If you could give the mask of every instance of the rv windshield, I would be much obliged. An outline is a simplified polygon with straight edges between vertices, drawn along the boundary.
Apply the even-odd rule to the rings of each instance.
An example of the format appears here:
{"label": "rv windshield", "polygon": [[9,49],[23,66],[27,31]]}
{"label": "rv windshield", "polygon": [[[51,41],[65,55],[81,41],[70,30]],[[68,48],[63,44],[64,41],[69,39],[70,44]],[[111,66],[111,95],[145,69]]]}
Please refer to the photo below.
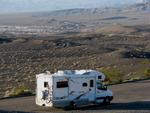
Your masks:
{"label": "rv windshield", "polygon": [[97,82],[97,89],[100,90],[107,90],[107,87],[105,85],[104,86],[102,82]]}

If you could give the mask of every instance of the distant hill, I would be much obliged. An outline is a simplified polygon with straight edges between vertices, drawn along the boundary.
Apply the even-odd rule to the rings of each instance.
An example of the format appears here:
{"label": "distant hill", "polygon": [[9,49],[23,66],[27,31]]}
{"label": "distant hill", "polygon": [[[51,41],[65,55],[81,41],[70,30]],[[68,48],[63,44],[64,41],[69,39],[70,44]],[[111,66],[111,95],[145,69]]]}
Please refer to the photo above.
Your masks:
{"label": "distant hill", "polygon": [[110,7],[100,8],[102,7],[96,8],[81,8],[69,9],[53,11],[28,13],[8,14],[0,15],[0,32],[3,33],[7,32],[12,33],[17,33],[22,34],[26,33],[33,34],[41,34],[41,32],[45,34],[56,34],[69,33],[88,32],[99,31],[103,31],[103,29],[98,29],[105,26],[112,26],[117,25],[119,30],[120,26],[130,26],[137,25],[150,24],[148,16],[149,18],[150,12],[149,14],[150,8],[150,2],[146,1],[147,2],[138,2],[133,5],[125,5],[122,7]]}
{"label": "distant hill", "polygon": [[129,10],[142,11],[150,11],[150,1],[147,0],[146,2],[143,2],[132,5],[126,8]]}
{"label": "distant hill", "polygon": [[109,0],[75,0],[77,1],[71,0],[0,0],[0,13],[5,13],[20,12],[24,12],[47,11],[61,10],[66,9],[82,8],[86,8],[107,7],[121,7],[125,5],[130,5],[138,2],[139,4],[141,0]]}
{"label": "distant hill", "polygon": [[137,2],[131,5],[127,4],[121,7],[108,7],[100,8],[102,7],[94,8],[76,8],[72,9],[58,10],[47,13],[48,12],[42,13],[41,12],[39,16],[50,16],[65,15],[81,15],[100,14],[110,12],[114,13],[123,12],[128,10],[129,11],[150,11],[150,0],[147,0],[143,2]]}

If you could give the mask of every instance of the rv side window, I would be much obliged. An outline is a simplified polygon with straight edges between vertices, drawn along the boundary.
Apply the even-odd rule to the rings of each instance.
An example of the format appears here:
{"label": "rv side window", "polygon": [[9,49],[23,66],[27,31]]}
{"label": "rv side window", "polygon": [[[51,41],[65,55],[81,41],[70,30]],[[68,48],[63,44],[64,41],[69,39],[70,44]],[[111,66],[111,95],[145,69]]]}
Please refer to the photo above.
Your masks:
{"label": "rv side window", "polygon": [[44,87],[48,87],[48,82],[44,82]]}
{"label": "rv side window", "polygon": [[83,87],[87,87],[87,83],[83,83],[82,85]]}
{"label": "rv side window", "polygon": [[62,82],[57,82],[57,88],[64,88],[68,87],[68,81],[60,81]]}
{"label": "rv side window", "polygon": [[98,79],[102,79],[102,76],[98,76]]}
{"label": "rv side window", "polygon": [[90,80],[90,87],[94,87],[94,80]]}

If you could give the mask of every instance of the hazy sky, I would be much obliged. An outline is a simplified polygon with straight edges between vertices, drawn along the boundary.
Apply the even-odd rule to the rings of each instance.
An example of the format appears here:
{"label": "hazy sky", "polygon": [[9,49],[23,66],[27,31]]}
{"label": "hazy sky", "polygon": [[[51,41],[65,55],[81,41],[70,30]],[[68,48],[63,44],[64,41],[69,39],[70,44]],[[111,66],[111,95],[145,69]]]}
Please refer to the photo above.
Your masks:
{"label": "hazy sky", "polygon": [[131,4],[142,0],[0,0],[0,13],[1,13],[9,12],[7,13],[15,12],[21,12],[38,11],[46,11],[59,10],[63,9],[80,8],[93,8],[97,7],[114,6],[120,6],[126,4]]}

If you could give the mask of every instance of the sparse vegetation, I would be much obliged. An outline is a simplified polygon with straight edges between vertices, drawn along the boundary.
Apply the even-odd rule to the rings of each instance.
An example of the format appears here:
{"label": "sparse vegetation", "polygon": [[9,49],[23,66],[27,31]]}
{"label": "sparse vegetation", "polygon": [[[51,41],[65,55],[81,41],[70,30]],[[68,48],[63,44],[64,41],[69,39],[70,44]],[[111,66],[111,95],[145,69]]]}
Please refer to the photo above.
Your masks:
{"label": "sparse vegetation", "polygon": [[118,69],[111,67],[113,68],[110,67],[108,68],[100,68],[98,69],[99,71],[104,73],[106,76],[106,80],[107,78],[106,84],[111,84],[122,83],[123,81],[123,73]]}
{"label": "sparse vegetation", "polygon": [[144,75],[149,78],[150,76],[150,68],[148,68],[144,70]]}
{"label": "sparse vegetation", "polygon": [[12,90],[9,96],[11,97],[24,96],[28,96],[33,94],[32,91],[29,90],[27,86],[23,85],[18,87],[17,87]]}
{"label": "sparse vegetation", "polygon": [[150,64],[150,59],[145,59],[140,62],[143,64]]}
{"label": "sparse vegetation", "polygon": [[105,84],[109,85],[112,84],[125,83],[123,82],[135,81],[139,80],[146,79],[150,78],[150,68],[148,68],[135,71],[137,72],[130,73],[128,76],[130,77],[126,78],[124,77],[125,75],[122,71],[116,68],[112,67],[101,67],[103,68],[98,68],[97,70],[104,73],[106,75],[106,79]]}

